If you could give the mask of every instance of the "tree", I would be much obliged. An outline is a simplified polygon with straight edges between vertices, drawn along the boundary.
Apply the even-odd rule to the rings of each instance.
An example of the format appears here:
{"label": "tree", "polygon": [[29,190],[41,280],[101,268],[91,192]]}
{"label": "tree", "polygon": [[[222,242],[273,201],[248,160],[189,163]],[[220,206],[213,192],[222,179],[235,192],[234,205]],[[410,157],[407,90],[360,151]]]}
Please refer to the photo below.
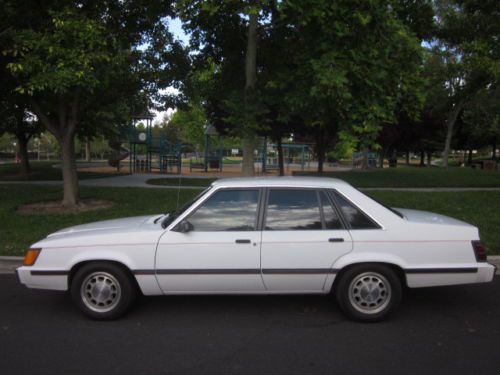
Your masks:
{"label": "tree", "polygon": [[21,174],[28,174],[32,171],[29,162],[28,145],[30,139],[41,132],[41,127],[37,119],[23,107],[18,107],[17,105],[7,106],[3,102],[0,106],[0,118],[2,118],[2,122],[0,125],[0,134],[4,131],[16,136],[18,146],[21,165]]}
{"label": "tree", "polygon": [[[317,0],[263,1],[255,7],[259,12],[252,17],[252,12],[247,12],[249,2],[213,0],[209,2],[183,1],[180,7],[180,15],[191,34],[192,47],[197,51],[194,61],[195,69],[206,69],[207,64],[214,64],[213,79],[205,104],[209,120],[219,128],[242,135],[248,130],[253,134],[272,134],[277,141],[280,134],[314,134],[320,172],[326,151],[337,138],[353,137],[363,148],[374,144],[381,123],[393,120],[397,106],[404,107],[410,112],[417,112],[423,101],[421,71],[420,41],[414,35],[403,19],[415,20],[416,11],[398,12],[406,2],[376,0],[366,1],[321,1]],[[241,57],[252,57],[253,39],[246,38],[251,25],[256,27],[257,44],[256,71],[258,76],[243,80],[247,76],[241,67],[247,66]],[[255,84],[251,90],[245,85],[249,82]],[[253,73],[253,67],[246,72]]]}
{"label": "tree", "polygon": [[[179,17],[184,21],[185,27],[191,34],[191,49],[196,52],[193,57],[194,72],[212,72],[211,82],[206,82],[205,95],[202,101],[210,123],[216,127],[220,134],[238,135],[242,140],[243,157],[242,174],[247,175],[254,175],[254,161],[255,136],[259,127],[258,114],[258,96],[256,88],[257,76],[257,67],[258,23],[260,7],[260,1],[252,0],[245,1],[233,0],[228,1],[216,0],[204,1],[180,1],[177,7]],[[193,92],[188,87],[186,93]]]}
{"label": "tree", "polygon": [[325,153],[331,139],[354,139],[362,150],[374,145],[382,123],[394,123],[396,111],[404,109],[407,113],[417,113],[423,102],[421,67],[421,47],[419,41],[398,17],[398,3],[389,1],[288,1],[283,6],[282,12],[294,26],[292,39],[294,47],[287,54],[287,59],[294,69],[294,74],[289,76],[289,91],[287,97],[290,108],[304,119],[304,123],[316,136],[317,143],[318,171],[321,172]]}
{"label": "tree", "polygon": [[[183,62],[181,50],[168,32],[162,18],[171,11],[170,2],[161,0],[148,2],[108,0],[110,1],[84,3],[68,1],[61,6],[60,2],[46,2],[42,8],[33,3],[31,8],[24,2],[9,1],[7,8],[13,21],[3,36],[3,53],[8,55],[10,60],[7,67],[18,83],[17,91],[30,98],[30,110],[35,113],[40,122],[54,135],[61,146],[62,154],[64,189],[63,205],[72,206],[78,204],[78,183],[75,164],[74,137],[84,123],[94,126],[95,120],[88,116],[89,112],[98,112],[103,109],[102,102],[108,105],[105,112],[109,111],[109,104],[131,104],[124,96],[133,97],[139,93],[170,84],[174,75],[175,67]],[[147,48],[136,48],[142,44]],[[134,109],[129,107],[127,113]]]}
{"label": "tree", "polygon": [[498,36],[500,32],[500,23],[498,17],[498,2],[493,0],[442,0],[436,2],[436,12],[439,26],[437,46],[447,57],[447,65],[449,73],[448,85],[449,89],[449,103],[447,115],[447,131],[443,154],[443,165],[447,167],[455,123],[466,106],[474,101],[474,97],[487,89],[498,86],[500,67]]}
{"label": "tree", "polygon": [[462,116],[464,138],[465,138],[468,148],[472,148],[473,144],[477,147],[491,146],[492,154],[492,159],[496,161],[496,150],[500,140],[500,91],[499,87],[491,88],[479,91],[464,109]]}
{"label": "tree", "polygon": [[41,132],[41,127],[39,122],[33,114],[28,111],[28,104],[24,98],[14,91],[16,84],[14,80],[10,76],[6,70],[6,61],[0,57],[0,75],[2,82],[0,89],[0,134],[7,132],[15,136],[18,144],[21,164],[21,173],[26,174],[31,173],[28,151],[28,144],[31,138]]}
{"label": "tree", "polygon": [[204,148],[205,142],[204,132],[207,121],[203,107],[199,104],[195,103],[190,103],[185,107],[179,108],[172,116],[171,120],[165,125],[168,127],[173,127],[179,130],[180,140],[184,143],[192,144],[196,150],[200,151]]}

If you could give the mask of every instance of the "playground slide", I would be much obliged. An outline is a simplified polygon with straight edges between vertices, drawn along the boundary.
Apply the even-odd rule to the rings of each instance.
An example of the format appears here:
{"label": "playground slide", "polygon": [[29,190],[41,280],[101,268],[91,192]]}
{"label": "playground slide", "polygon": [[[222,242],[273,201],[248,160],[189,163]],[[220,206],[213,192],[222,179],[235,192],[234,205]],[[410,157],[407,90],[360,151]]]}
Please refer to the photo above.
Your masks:
{"label": "playground slide", "polygon": [[110,145],[113,150],[115,150],[115,154],[108,159],[108,164],[112,167],[118,167],[120,161],[126,159],[130,154],[130,150],[120,145],[122,143],[114,142],[113,143],[109,142]]}

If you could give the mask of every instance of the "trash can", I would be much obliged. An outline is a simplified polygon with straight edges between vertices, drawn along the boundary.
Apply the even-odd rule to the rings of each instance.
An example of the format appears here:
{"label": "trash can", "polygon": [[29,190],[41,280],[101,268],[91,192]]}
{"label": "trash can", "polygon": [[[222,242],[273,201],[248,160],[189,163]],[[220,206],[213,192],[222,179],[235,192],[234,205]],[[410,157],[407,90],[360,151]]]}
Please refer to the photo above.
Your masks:
{"label": "trash can", "polygon": [[495,171],[496,169],[496,161],[494,160],[487,160],[483,161],[483,168],[484,170]]}

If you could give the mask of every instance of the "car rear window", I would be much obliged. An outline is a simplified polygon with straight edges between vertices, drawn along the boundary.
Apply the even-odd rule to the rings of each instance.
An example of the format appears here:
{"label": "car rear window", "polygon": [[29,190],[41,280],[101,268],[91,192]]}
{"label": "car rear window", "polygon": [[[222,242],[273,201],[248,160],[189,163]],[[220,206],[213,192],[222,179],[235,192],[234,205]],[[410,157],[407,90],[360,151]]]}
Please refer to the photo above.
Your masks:
{"label": "car rear window", "polygon": [[340,209],[345,219],[349,225],[351,229],[380,229],[380,226],[371,219],[363,212],[351,202],[342,195],[335,191],[331,191],[334,197],[336,202]]}
{"label": "car rear window", "polygon": [[317,194],[315,190],[276,189],[275,189],[270,189],[266,213],[265,230],[322,230],[322,224]]}

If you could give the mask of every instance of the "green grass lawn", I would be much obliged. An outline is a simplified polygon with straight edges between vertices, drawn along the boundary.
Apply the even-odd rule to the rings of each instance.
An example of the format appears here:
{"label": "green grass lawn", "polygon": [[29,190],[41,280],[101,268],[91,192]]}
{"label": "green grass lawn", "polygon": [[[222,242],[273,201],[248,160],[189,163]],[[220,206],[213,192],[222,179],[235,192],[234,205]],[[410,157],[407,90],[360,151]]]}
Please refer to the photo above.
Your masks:
{"label": "green grass lawn", "polygon": [[[65,227],[101,220],[131,216],[162,213],[175,209],[177,202],[177,191],[162,189],[81,187],[81,197],[107,200],[114,202],[113,208],[75,214],[59,215],[21,215],[16,212],[18,206],[23,204],[62,199],[62,191],[60,186],[24,185],[0,185],[0,255],[22,255],[26,247],[50,233]],[[180,190],[179,200],[181,204],[197,194],[199,190]]]}
{"label": "green grass lawn", "polygon": [[[379,187],[495,187],[500,187],[500,172],[485,171],[469,168],[450,167],[449,169],[435,168],[407,167],[393,168],[377,169],[365,171],[353,171],[331,172],[323,174],[324,177],[332,177],[341,179],[346,181],[358,188]],[[216,178],[195,178],[183,177],[181,181],[181,186],[209,186]],[[175,178],[154,178],[147,181],[147,183],[152,185],[175,186],[179,185],[179,180]],[[304,173],[300,172],[295,175],[313,176],[317,173]]]}
{"label": "green grass lawn", "polygon": [[[394,168],[375,169],[366,171],[355,170],[353,171],[329,172],[322,175],[326,177],[335,177],[346,181],[356,187],[500,187],[500,172],[487,171],[469,168],[452,167],[445,169],[434,167],[429,168],[421,167],[400,167]],[[315,175],[315,173],[302,173],[301,171],[300,175]]]}
{"label": "green grass lawn", "polygon": [[489,254],[500,254],[500,191],[480,192],[409,192],[383,191],[371,191],[366,194],[388,206],[415,209],[434,212],[453,217],[462,220],[478,227],[479,229],[481,238],[488,250]]}
{"label": "green grass lawn", "polygon": [[204,187],[208,187],[212,182],[216,180],[216,178],[193,178],[181,177],[179,182],[179,178],[156,178],[147,180],[146,183],[151,185],[164,186],[180,186]]}
{"label": "green grass lawn", "polygon": [[[62,180],[62,173],[61,169],[55,168],[52,166],[61,162],[55,161],[31,161],[30,163],[32,171],[30,174],[26,175],[21,174],[21,167],[19,163],[0,164],[0,181],[27,181]],[[107,177],[128,174],[126,173],[111,173],[91,172],[79,171],[78,174],[79,179],[89,179]]]}
{"label": "green grass lawn", "polygon": [[[198,193],[198,190],[145,189],[141,188],[111,188],[81,187],[81,197],[108,200],[115,203],[113,208],[77,214],[63,215],[21,215],[16,212],[17,207],[23,204],[61,199],[62,193],[59,186],[0,185],[0,255],[22,255],[26,247],[50,233],[65,227],[100,220],[130,216],[161,213],[175,209],[177,202],[177,192],[181,204]],[[375,191],[368,194],[387,205],[433,211],[464,220],[479,227],[482,238],[488,249],[489,254],[500,254],[500,192],[458,192],[428,193]]]}

